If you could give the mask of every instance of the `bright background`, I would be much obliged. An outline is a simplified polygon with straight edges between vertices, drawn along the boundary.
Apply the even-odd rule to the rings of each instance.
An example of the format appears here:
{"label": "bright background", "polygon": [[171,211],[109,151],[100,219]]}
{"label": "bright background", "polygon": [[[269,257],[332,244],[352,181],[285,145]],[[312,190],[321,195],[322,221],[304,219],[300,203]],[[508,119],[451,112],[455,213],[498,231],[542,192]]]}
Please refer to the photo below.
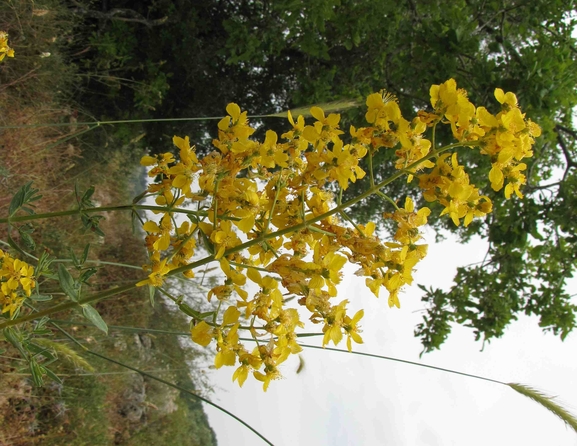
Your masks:
{"label": "bright background", "polygon": [[[506,386],[411,365],[342,353],[305,349],[302,354],[305,362],[304,370],[297,376],[298,357],[282,366],[285,379],[272,382],[267,392],[262,392],[262,384],[250,377],[241,389],[231,380],[234,368],[227,367],[211,372],[216,390],[211,399],[244,420],[276,445],[469,445],[577,445],[577,435],[549,411]],[[429,254],[418,266],[415,283],[401,297],[401,309],[388,309],[386,292],[378,300],[364,285],[364,279],[354,276],[355,267],[346,270],[337,299],[350,299],[349,314],[353,315],[357,309],[365,308],[365,315],[362,321],[364,345],[353,344],[353,350],[390,356],[470,373],[506,382],[517,382],[532,386],[558,398],[572,413],[577,413],[577,334],[573,333],[563,342],[551,334],[542,334],[536,318],[521,317],[508,328],[504,336],[482,347],[482,342],[475,342],[472,330],[456,326],[441,351],[426,354],[420,360],[421,344],[413,335],[414,326],[420,322],[423,306],[416,283],[449,288],[457,267],[482,260],[488,247],[480,239],[466,245],[459,244],[451,237],[439,244],[434,244],[434,235],[428,232]],[[259,445],[265,443],[235,420],[209,406],[204,405],[220,446]],[[322,338],[307,338],[304,343],[320,345]],[[577,289],[577,282],[572,282],[571,289]],[[338,348],[347,348],[343,341]]]}

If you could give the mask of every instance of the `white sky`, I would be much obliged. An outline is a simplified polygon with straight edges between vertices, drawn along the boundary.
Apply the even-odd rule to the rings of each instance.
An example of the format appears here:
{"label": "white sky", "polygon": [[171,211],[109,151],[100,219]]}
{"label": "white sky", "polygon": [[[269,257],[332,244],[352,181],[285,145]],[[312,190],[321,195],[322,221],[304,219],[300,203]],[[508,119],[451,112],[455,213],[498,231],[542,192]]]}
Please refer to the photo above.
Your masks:
{"label": "white sky", "polygon": [[[263,393],[261,384],[250,377],[241,390],[231,379],[234,368],[226,367],[212,373],[213,382],[218,388],[211,399],[242,418],[276,445],[469,445],[577,445],[577,435],[552,414],[534,402],[505,386],[410,365],[340,353],[304,349],[305,369],[298,375],[294,374],[299,361],[288,361],[283,368],[285,379],[272,382],[267,393]],[[577,389],[575,375],[577,368],[577,334],[570,334],[564,343],[551,334],[544,335],[534,319],[524,317],[511,325],[504,337],[489,344],[480,353],[481,343],[474,343],[472,330],[456,326],[441,351],[425,355],[421,362],[509,382],[518,382],[536,387],[550,395],[557,395],[569,410],[577,414]],[[350,315],[360,308],[365,308],[362,334],[365,344],[353,346],[355,350],[419,361],[420,343],[413,335],[414,326],[420,321],[420,290],[415,286],[408,288],[402,297],[400,310],[388,308],[385,292],[379,300],[364,286],[364,280],[353,275],[350,268],[339,288],[339,298],[350,299]],[[429,254],[419,265],[416,283],[449,288],[457,266],[482,260],[487,246],[480,240],[465,246],[450,240],[435,245],[431,234]],[[205,409],[221,446],[259,445],[264,443],[250,431],[231,418],[205,405]],[[306,343],[321,343],[318,337]]]}

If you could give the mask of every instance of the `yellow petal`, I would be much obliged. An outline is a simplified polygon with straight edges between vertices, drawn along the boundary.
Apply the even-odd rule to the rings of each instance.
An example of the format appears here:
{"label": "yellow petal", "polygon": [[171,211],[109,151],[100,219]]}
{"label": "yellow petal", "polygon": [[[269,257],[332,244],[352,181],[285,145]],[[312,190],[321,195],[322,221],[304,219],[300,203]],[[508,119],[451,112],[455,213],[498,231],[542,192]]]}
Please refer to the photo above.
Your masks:
{"label": "yellow petal", "polygon": [[229,103],[226,108],[227,113],[232,117],[233,121],[237,121],[241,114],[241,112],[240,107],[235,103]]}
{"label": "yellow petal", "polygon": [[235,306],[231,306],[224,312],[222,325],[229,325],[233,324],[237,322],[239,318],[241,313],[240,312]]}

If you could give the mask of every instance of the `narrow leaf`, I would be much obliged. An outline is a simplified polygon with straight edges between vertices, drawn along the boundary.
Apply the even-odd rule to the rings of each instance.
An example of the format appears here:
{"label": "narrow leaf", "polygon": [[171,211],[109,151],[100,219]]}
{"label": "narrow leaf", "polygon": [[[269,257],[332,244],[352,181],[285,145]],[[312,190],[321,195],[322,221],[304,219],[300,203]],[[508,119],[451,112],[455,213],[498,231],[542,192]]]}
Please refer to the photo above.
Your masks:
{"label": "narrow leaf", "polygon": [[88,257],[88,255],[90,248],[90,243],[89,243],[85,246],[81,260],[81,264],[84,264],[86,261]]}
{"label": "narrow leaf", "polygon": [[52,296],[50,295],[36,294],[32,294],[29,299],[39,302],[49,301],[52,300]]}
{"label": "narrow leaf", "polygon": [[179,304],[179,308],[183,313],[196,319],[200,319],[200,313],[197,311],[193,309],[188,305],[184,303]]}
{"label": "narrow leaf", "polygon": [[155,300],[156,287],[150,285],[148,286],[149,294],[149,298],[151,306],[154,306]]}
{"label": "narrow leaf", "polygon": [[99,329],[107,334],[108,334],[108,326],[102,318],[96,309],[90,305],[86,304],[87,305],[82,305],[83,313],[85,317],[89,320]]}
{"label": "narrow leaf", "polygon": [[18,228],[19,233],[22,241],[26,248],[32,251],[36,249],[36,245],[34,240],[30,234],[30,233],[24,230],[20,230],[23,228]]}
{"label": "narrow leaf", "polygon": [[16,348],[17,348],[20,353],[24,358],[28,358],[28,353],[18,338],[17,334],[14,329],[9,327],[4,329],[3,332],[4,337]]}
{"label": "narrow leaf", "polygon": [[78,301],[78,290],[76,286],[74,278],[62,264],[58,264],[58,272],[59,282],[62,289],[74,302]]}
{"label": "narrow leaf", "polygon": [[56,374],[49,369],[45,367],[44,366],[44,371],[48,377],[59,384],[62,384],[63,382]]}
{"label": "narrow leaf", "polygon": [[33,382],[36,387],[40,387],[43,386],[43,369],[35,360],[31,360],[29,364]]}
{"label": "narrow leaf", "polygon": [[26,188],[30,186],[33,182],[30,182],[20,188],[14,196],[11,201],[9,207],[9,217],[13,216],[24,203],[25,196],[26,192]]}
{"label": "narrow leaf", "polygon": [[26,254],[14,240],[8,233],[7,240],[8,244],[14,249],[20,253],[21,255],[26,256]]}
{"label": "narrow leaf", "polygon": [[83,203],[89,206],[91,205],[90,201],[89,201],[92,196],[93,195],[95,190],[94,186],[90,186],[83,195],[82,200]]}

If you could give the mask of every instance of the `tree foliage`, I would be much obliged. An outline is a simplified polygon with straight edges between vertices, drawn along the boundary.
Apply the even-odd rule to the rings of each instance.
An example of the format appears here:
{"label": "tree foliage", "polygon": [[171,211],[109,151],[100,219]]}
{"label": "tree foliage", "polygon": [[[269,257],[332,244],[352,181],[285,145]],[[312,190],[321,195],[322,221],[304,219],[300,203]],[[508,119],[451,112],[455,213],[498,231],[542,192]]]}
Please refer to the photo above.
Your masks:
{"label": "tree foliage", "polygon": [[[474,328],[477,339],[489,340],[502,335],[507,325],[523,313],[538,316],[541,327],[565,338],[575,326],[575,304],[565,286],[573,275],[577,257],[576,239],[577,133],[572,117],[577,101],[577,41],[571,36],[575,26],[575,2],[568,0],[482,0],[380,2],[369,0],[206,1],[193,6],[187,1],[154,0],[141,2],[119,1],[117,7],[131,10],[150,20],[167,19],[157,26],[119,20],[112,15],[92,21],[92,42],[112,42],[105,47],[92,44],[93,52],[116,51],[114,62],[99,68],[110,74],[117,67],[158,95],[152,104],[149,93],[138,95],[136,89],[108,88],[103,92],[119,111],[131,100],[144,114],[161,117],[194,116],[218,116],[230,100],[242,103],[252,113],[270,113],[280,109],[345,98],[359,98],[383,88],[396,95],[406,114],[429,104],[428,87],[452,77],[468,91],[473,103],[490,103],[495,87],[515,92],[526,115],[544,128],[528,171],[523,201],[506,200],[501,193],[494,193],[480,173],[488,165],[471,151],[461,151],[458,159],[467,166],[473,183],[485,190],[495,204],[493,215],[484,222],[458,228],[448,219],[431,220],[440,233],[455,231],[464,242],[477,234],[488,239],[489,247],[484,263],[459,269],[450,290],[425,289],[426,314],[416,329],[426,352],[441,347],[455,322]],[[381,202],[368,200],[356,207],[355,218],[362,222],[384,211]],[[376,180],[389,176],[394,169],[392,150],[377,158]],[[148,126],[149,143],[157,145],[175,132],[171,127]],[[410,192],[408,187],[395,183],[387,193],[400,201]],[[178,129],[199,140],[206,132],[204,126],[198,125]],[[360,181],[348,191],[352,195],[367,186]],[[93,68],[100,55],[84,62]],[[450,136],[440,133],[436,140],[440,144]]]}

